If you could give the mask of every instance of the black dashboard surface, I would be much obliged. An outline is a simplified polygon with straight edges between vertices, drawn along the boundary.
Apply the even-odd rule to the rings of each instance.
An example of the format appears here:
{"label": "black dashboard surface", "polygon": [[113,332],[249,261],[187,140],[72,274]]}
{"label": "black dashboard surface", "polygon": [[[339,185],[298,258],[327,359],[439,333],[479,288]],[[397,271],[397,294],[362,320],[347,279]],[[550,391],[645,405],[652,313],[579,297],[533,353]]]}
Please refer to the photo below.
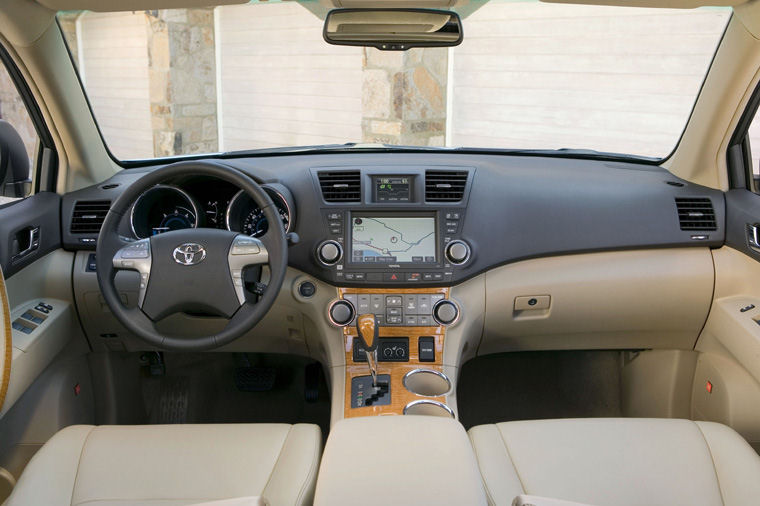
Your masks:
{"label": "black dashboard surface", "polygon": [[[323,214],[332,209],[355,212],[398,211],[411,212],[465,208],[459,237],[471,246],[471,259],[444,282],[421,283],[428,285],[455,284],[496,266],[529,258],[584,252],[665,247],[721,246],[725,239],[725,200],[722,192],[682,181],[658,166],[630,163],[578,159],[449,153],[326,153],[232,159],[225,161],[262,182],[281,184],[289,190],[298,217],[291,230],[299,235],[301,241],[289,248],[289,265],[325,281],[337,284],[335,272],[318,262],[314,249],[330,235]],[[470,172],[464,202],[427,204],[423,202],[372,202],[370,185],[364,185],[362,203],[328,203],[323,198],[315,174],[322,170],[359,170],[365,182],[378,173],[406,175],[414,167],[419,171],[456,168]],[[126,186],[153,168],[123,170],[105,182],[65,195],[62,204],[62,244],[69,249],[94,249],[93,236],[71,233],[71,221],[75,203],[79,201],[113,201]],[[705,232],[681,229],[675,198],[708,198],[714,210],[717,229]],[[126,219],[122,231],[127,236],[132,235]]]}

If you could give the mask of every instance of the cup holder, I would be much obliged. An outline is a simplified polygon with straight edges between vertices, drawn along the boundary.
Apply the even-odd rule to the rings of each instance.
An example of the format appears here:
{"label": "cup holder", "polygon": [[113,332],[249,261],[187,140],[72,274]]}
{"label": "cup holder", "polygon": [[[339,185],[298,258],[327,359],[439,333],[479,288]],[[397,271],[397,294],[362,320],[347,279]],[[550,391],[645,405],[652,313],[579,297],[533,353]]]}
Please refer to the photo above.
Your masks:
{"label": "cup holder", "polygon": [[440,402],[433,400],[423,399],[410,402],[404,407],[403,412],[404,415],[422,415],[455,418],[454,412],[446,405]]}
{"label": "cup holder", "polygon": [[447,376],[441,372],[429,369],[416,369],[406,374],[403,378],[403,384],[407,390],[417,395],[429,397],[436,397],[445,395],[451,390],[451,382]]}

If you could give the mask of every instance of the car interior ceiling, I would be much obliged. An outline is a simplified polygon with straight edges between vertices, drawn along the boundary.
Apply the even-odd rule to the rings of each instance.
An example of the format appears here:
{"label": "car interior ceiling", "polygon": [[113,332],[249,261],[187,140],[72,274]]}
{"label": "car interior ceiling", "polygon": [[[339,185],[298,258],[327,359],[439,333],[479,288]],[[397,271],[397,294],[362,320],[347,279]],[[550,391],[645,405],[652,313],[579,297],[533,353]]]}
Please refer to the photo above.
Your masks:
{"label": "car interior ceiling", "polygon": [[[760,164],[750,145],[760,130],[760,2],[674,0],[665,9],[652,0],[512,2],[497,0],[334,0],[274,2],[171,0],[7,0],[0,8],[0,423],[0,505],[151,504],[155,505],[468,504],[557,506],[665,504],[758,504],[760,479]],[[538,97],[531,103],[511,79],[528,81],[536,68]],[[518,143],[533,136],[557,138],[547,149]],[[576,64],[555,52],[563,45],[577,47]],[[595,56],[615,70],[583,71]],[[614,33],[643,36],[629,49]],[[638,65],[651,71],[630,91]],[[507,140],[506,123],[526,129]],[[594,144],[606,131],[610,151]],[[556,31],[559,47],[543,40]]]}

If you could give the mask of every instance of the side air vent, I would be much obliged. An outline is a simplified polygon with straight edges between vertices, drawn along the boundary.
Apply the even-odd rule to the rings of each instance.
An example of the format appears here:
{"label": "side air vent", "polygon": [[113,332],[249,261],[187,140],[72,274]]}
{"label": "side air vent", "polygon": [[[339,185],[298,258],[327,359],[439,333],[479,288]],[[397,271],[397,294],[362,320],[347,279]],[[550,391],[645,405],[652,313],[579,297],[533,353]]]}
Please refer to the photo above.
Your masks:
{"label": "side air vent", "polygon": [[70,232],[77,234],[98,234],[110,207],[111,202],[107,200],[98,200],[96,201],[79,201],[75,204],[71,223]]}
{"label": "side air vent", "polygon": [[462,200],[464,196],[468,175],[467,171],[442,171],[428,170],[425,174],[425,200],[428,202],[458,202]]}
{"label": "side air vent", "polygon": [[717,224],[714,209],[710,198],[675,198],[681,230],[690,231],[713,231],[717,229]]}
{"label": "side air vent", "polygon": [[361,176],[359,171],[324,171],[318,173],[319,181],[324,200],[328,202],[361,202]]}

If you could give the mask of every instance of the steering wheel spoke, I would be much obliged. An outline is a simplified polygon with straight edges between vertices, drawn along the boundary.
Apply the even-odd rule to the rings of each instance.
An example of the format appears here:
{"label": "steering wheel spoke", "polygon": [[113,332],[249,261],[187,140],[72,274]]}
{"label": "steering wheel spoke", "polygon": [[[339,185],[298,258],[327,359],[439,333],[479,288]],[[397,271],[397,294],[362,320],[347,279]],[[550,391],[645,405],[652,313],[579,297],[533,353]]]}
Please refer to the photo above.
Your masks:
{"label": "steering wheel spoke", "polygon": [[118,270],[132,270],[137,271],[140,275],[140,282],[138,296],[138,308],[142,308],[144,302],[152,266],[152,257],[150,239],[144,239],[133,242],[127,243],[123,246],[114,254],[112,263],[114,268]]}
{"label": "steering wheel spoke", "polygon": [[246,301],[243,274],[244,268],[249,266],[267,264],[269,260],[268,250],[262,241],[256,238],[243,235],[237,235],[233,240],[228,257],[228,266],[233,283],[240,305],[243,305]]}

